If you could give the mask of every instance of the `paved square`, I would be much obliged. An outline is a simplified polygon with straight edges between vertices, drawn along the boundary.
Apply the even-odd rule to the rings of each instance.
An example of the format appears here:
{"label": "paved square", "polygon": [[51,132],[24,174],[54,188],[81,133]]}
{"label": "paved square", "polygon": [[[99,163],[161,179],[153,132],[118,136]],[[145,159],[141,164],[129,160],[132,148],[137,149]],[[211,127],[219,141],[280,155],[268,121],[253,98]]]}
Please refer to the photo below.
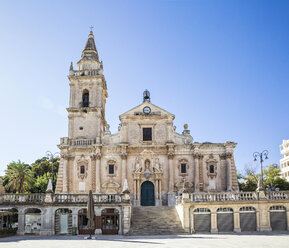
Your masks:
{"label": "paved square", "polygon": [[278,234],[268,233],[264,234],[251,234],[243,235],[231,234],[225,235],[197,234],[190,236],[144,236],[140,237],[112,236],[98,236],[96,240],[85,240],[83,236],[17,236],[2,238],[0,240],[0,247],[14,248],[15,247],[40,248],[50,248],[54,247],[65,248],[78,248],[83,247],[88,248],[92,247],[125,248],[129,248],[142,247],[147,248],[151,247],[170,248],[174,248],[178,247],[185,248],[201,248],[205,247],[224,248],[226,247],[231,248],[240,248],[238,247],[247,248],[265,248],[269,247],[288,248],[289,244],[289,233]]}

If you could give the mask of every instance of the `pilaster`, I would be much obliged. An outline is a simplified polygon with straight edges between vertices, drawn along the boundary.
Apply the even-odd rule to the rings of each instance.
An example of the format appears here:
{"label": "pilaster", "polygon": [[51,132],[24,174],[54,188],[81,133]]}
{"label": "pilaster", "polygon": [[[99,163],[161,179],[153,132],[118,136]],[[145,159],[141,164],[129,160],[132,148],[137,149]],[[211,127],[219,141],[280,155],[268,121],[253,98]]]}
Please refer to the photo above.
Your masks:
{"label": "pilaster", "polygon": [[211,233],[218,233],[217,222],[217,213],[215,212],[211,212]]}

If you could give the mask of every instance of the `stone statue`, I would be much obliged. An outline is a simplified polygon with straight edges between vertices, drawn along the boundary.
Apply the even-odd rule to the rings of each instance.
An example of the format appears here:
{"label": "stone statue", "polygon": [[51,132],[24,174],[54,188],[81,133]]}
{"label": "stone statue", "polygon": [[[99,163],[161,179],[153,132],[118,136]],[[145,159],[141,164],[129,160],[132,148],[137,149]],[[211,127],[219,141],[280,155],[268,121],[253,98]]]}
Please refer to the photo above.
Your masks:
{"label": "stone statue", "polygon": [[151,161],[147,160],[145,162],[145,170],[149,170],[150,168],[150,162]]}
{"label": "stone statue", "polygon": [[135,168],[135,172],[141,172],[142,170],[142,169],[141,165],[139,161],[139,157],[137,155],[136,159]]}
{"label": "stone statue", "polygon": [[155,161],[154,171],[158,172],[162,171],[161,165],[159,161],[159,158],[156,158]]}

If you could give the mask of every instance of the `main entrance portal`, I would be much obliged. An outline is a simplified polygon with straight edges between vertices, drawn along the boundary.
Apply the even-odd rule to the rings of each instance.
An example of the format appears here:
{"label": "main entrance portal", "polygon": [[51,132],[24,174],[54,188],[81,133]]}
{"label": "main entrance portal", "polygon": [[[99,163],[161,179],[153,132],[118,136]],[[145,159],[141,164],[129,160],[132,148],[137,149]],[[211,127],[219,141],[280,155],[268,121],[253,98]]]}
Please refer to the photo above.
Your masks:
{"label": "main entrance portal", "polygon": [[155,201],[154,188],[154,184],[152,182],[148,181],[147,181],[143,183],[142,182],[141,189],[141,205],[144,206],[155,206]]}

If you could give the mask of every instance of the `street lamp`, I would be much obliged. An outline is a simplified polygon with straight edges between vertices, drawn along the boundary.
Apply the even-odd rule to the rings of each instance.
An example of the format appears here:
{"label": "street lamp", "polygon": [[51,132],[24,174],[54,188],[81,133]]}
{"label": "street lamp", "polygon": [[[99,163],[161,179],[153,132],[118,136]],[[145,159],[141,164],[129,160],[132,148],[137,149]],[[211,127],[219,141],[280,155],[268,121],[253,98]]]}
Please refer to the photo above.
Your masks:
{"label": "street lamp", "polygon": [[54,173],[53,170],[53,161],[56,156],[57,158],[59,154],[60,157],[60,153],[58,152],[57,152],[53,154],[52,152],[48,151],[47,150],[46,155],[47,159],[52,161],[51,166],[52,167],[51,170],[51,178],[49,180],[48,184],[48,188],[46,189],[54,191],[53,190],[53,183],[52,185]]}
{"label": "street lamp", "polygon": [[262,151],[261,153],[257,152],[254,152],[253,154],[254,160],[256,163],[258,157],[260,159],[261,169],[261,180],[260,178],[261,184],[261,188],[258,189],[260,190],[264,190],[263,185],[263,170],[262,163],[264,162],[263,158],[264,156],[267,161],[269,152],[266,150]]}

